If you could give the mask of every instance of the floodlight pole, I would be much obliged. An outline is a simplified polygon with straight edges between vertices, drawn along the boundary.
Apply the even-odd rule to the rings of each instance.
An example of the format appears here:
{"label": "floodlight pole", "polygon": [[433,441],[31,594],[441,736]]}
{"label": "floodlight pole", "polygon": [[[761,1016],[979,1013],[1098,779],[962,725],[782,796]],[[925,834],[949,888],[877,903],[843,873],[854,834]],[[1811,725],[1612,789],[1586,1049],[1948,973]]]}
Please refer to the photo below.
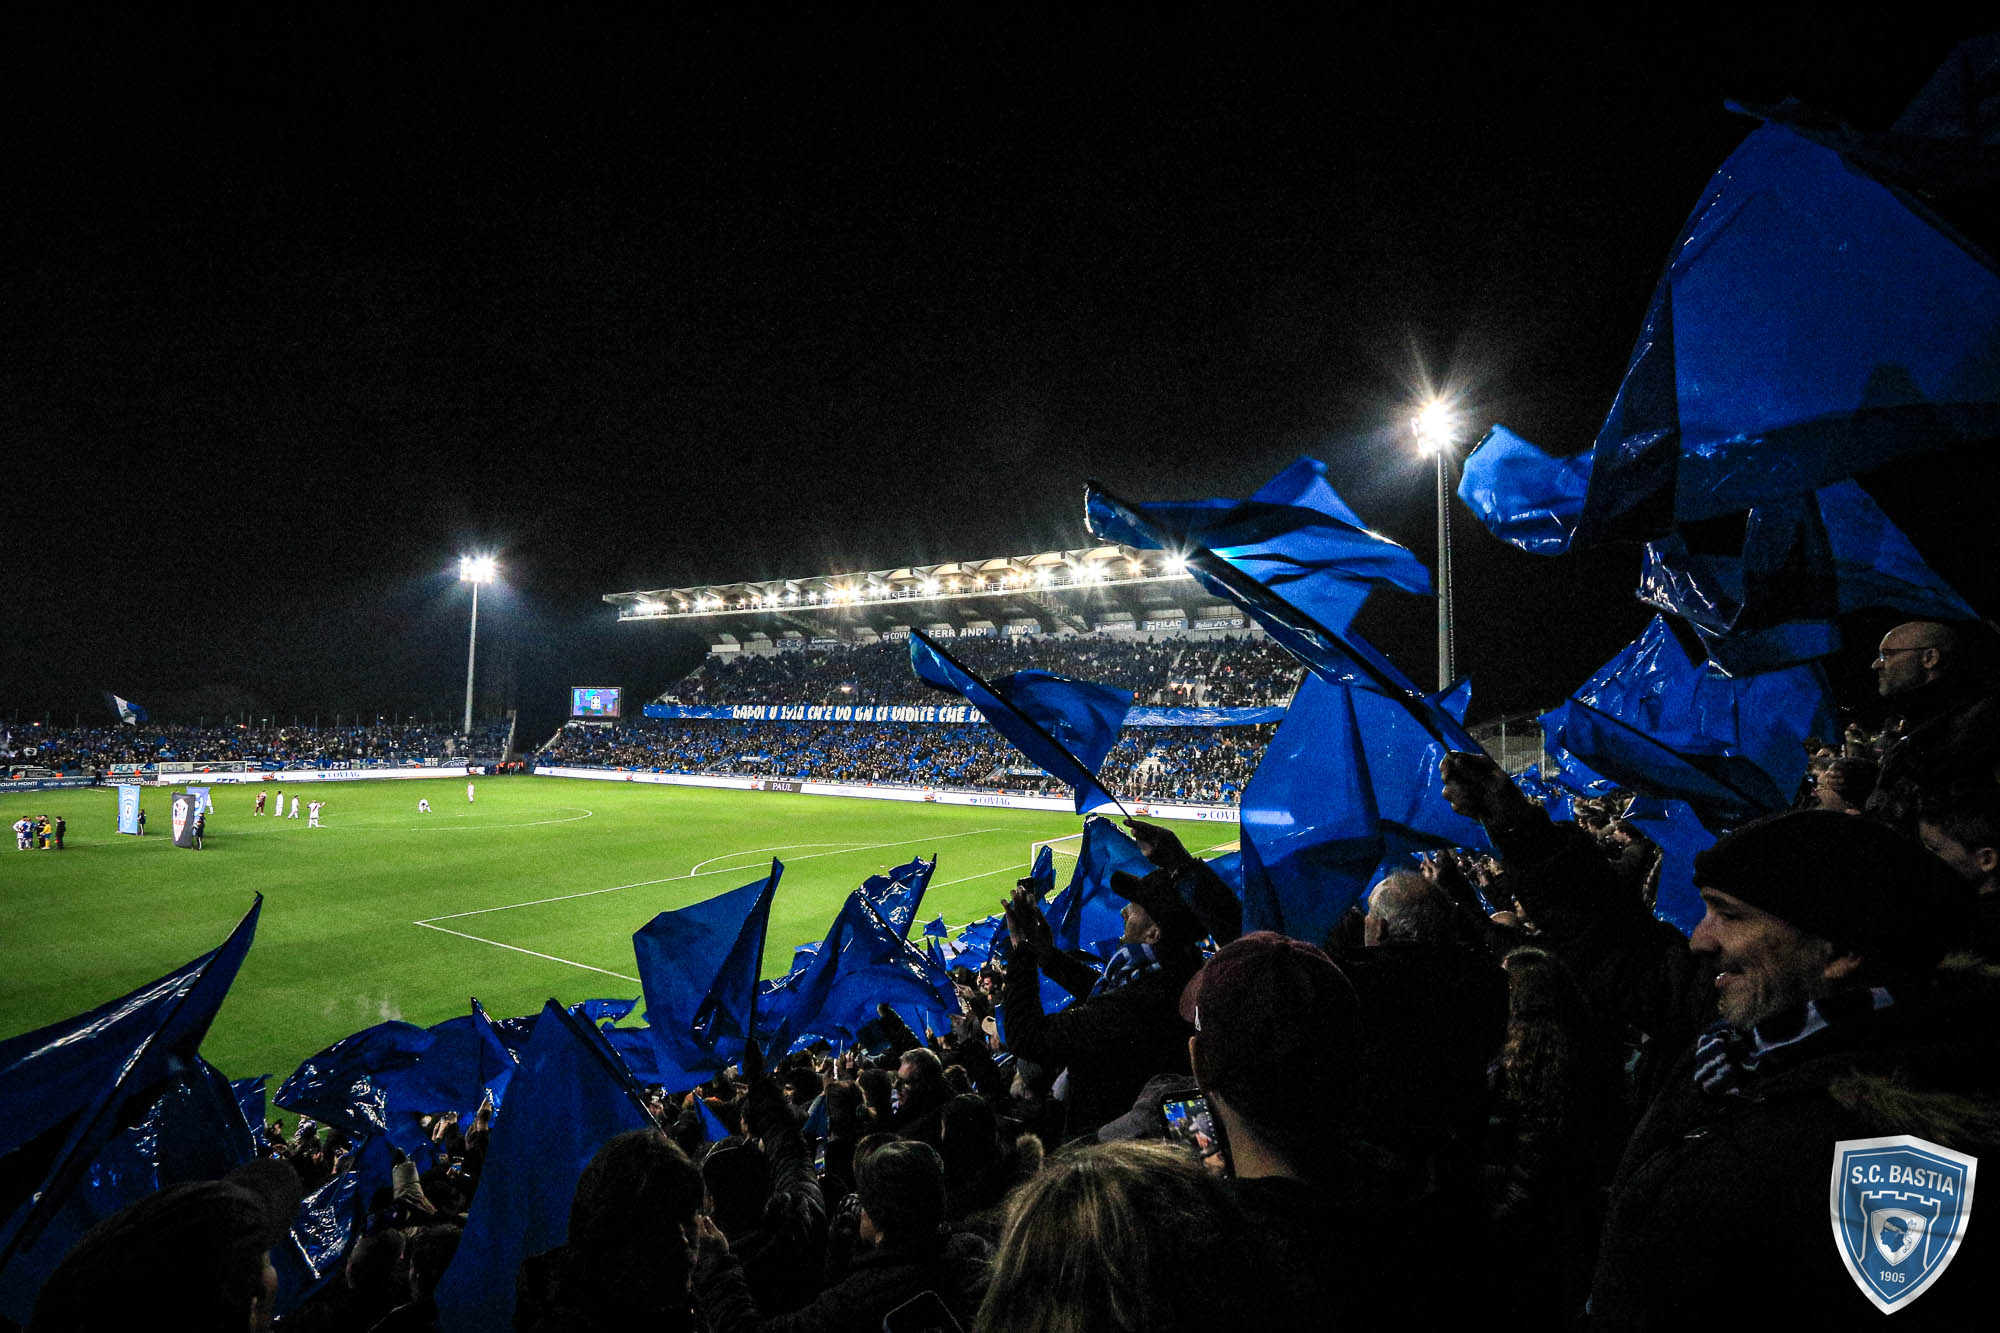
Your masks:
{"label": "floodlight pole", "polygon": [[1434,398],[1422,408],[1411,421],[1419,451],[1434,455],[1437,487],[1437,648],[1438,690],[1441,694],[1452,687],[1454,674],[1453,596],[1450,527],[1450,458],[1453,428],[1453,413],[1446,402]]}
{"label": "floodlight pole", "polygon": [[1450,529],[1450,457],[1446,442],[1440,440],[1435,450],[1437,490],[1437,517],[1438,623],[1437,627],[1438,689],[1440,693],[1449,690],[1454,682],[1455,648],[1453,629],[1453,586]]}
{"label": "floodlight pole", "polygon": [[465,698],[463,733],[468,739],[471,733],[473,704],[474,670],[476,650],[478,591],[480,582],[476,579],[471,581],[472,591],[471,624],[468,649],[468,659]]}

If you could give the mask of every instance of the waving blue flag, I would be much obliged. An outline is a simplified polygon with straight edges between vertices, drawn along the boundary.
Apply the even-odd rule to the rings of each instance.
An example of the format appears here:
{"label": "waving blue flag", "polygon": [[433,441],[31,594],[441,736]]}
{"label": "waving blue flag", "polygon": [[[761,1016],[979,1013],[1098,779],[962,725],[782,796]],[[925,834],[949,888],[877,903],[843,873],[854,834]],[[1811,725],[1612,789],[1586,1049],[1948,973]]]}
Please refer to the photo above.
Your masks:
{"label": "waving blue flag", "polygon": [[0,1275],[0,1312],[25,1323],[41,1284],[82,1236],[112,1214],[164,1186],[219,1177],[252,1157],[255,1136],[242,1114],[236,1091],[218,1071],[196,1054],[153,1093],[149,1103],[129,1102],[120,1108],[117,1124],[64,1194],[42,1198],[39,1232],[17,1250]]}
{"label": "waving blue flag", "polygon": [[[1069,882],[1047,909],[1056,947],[1067,952],[1095,952],[1104,941],[1117,942],[1123,934],[1123,902],[1111,885],[1113,873],[1121,871],[1143,878],[1152,868],[1135,841],[1110,819],[1100,817],[1085,821],[1078,858]],[[1038,857],[1036,873],[1053,884],[1053,867],[1044,867]]]}
{"label": "waving blue flag", "polygon": [[1893,462],[2000,434],[2000,270],[1905,191],[1883,184],[1834,148],[1775,120],[1753,131],[1713,178],[1672,250],[1619,392],[1598,437],[1579,537],[1587,544],[1662,537],[1677,522],[1740,511],[1798,495]]}
{"label": "waving blue flag", "polygon": [[1886,607],[1924,618],[1976,620],[1978,613],[1926,564],[1917,550],[1858,484],[1847,480],[1813,494],[1764,503],[1750,510],[1739,554],[1694,553],[1678,530],[1647,545],[1639,591],[1640,600],[1688,619],[1716,665],[1733,674],[1772,669],[1832,654],[1842,647],[1836,616],[1866,607]]}
{"label": "waving blue flag", "polygon": [[949,936],[949,928],[946,924],[941,914],[925,925],[922,933],[927,937],[942,939]]}
{"label": "waving blue flag", "polygon": [[753,1024],[771,903],[784,869],[775,858],[766,877],[712,898],[658,915],[632,937],[647,1007],[647,1027],[666,1086],[687,1087],[736,1060]]}
{"label": "waving blue flag", "polygon": [[977,920],[963,928],[959,938],[959,949],[955,957],[961,965],[977,968],[993,957],[1004,957],[1007,937],[1003,914],[997,913]]}
{"label": "waving blue flag", "polygon": [[1693,857],[1718,841],[1715,835],[1702,825],[1686,802],[1638,796],[1630,804],[1624,816],[1661,849],[1662,856],[1654,905],[1654,915],[1690,935],[1705,911],[1693,879]]}
{"label": "waving blue flag", "polygon": [[416,1085],[415,1071],[420,1060],[437,1040],[430,1031],[411,1023],[393,1019],[349,1035],[304,1060],[282,1084],[272,1100],[280,1107],[360,1135],[389,1133],[392,1112],[457,1109],[456,1096],[443,1105],[418,1107],[391,1106],[387,1089],[392,1086],[405,1089]]}
{"label": "waving blue flag", "polygon": [[[1413,852],[1436,847],[1487,847],[1483,828],[1449,810],[1436,777],[1447,744],[1419,725],[1406,708],[1369,691],[1328,684],[1315,678],[1305,681],[1246,790],[1241,807],[1243,930],[1273,930],[1318,943],[1381,874],[1405,864]],[[1457,689],[1429,705],[1446,716],[1466,705]]]}
{"label": "waving blue flag", "polygon": [[957,999],[948,975],[884,919],[859,888],[848,897],[825,938],[810,959],[763,993],[758,1030],[775,1056],[814,1036],[850,1044],[863,1026],[874,1019],[876,1005],[882,1002],[909,1014],[943,1014],[957,1011]]}
{"label": "waving blue flag", "polygon": [[198,1061],[197,1052],[251,945],[263,900],[260,894],[221,946],[161,978],[84,1015],[0,1043],[0,1162],[12,1189],[0,1202],[0,1292],[5,1294],[8,1315],[25,1323],[35,1288],[25,1281],[46,1276],[63,1254],[47,1243],[79,1216],[75,1209],[94,1162],[125,1129],[121,1117],[134,1106],[157,1101],[184,1085],[180,1100],[196,1099],[204,1138],[223,1133],[247,1154],[249,1143],[237,1102],[226,1081]]}
{"label": "waving blue flag", "polygon": [[627,999],[588,999],[570,1006],[571,1012],[594,1024],[608,1021],[617,1022],[627,1017],[638,1007],[639,998]]}
{"label": "waving blue flag", "polygon": [[928,863],[919,857],[882,875],[872,876],[863,883],[861,890],[889,925],[907,938],[910,927],[914,922],[937,864],[935,854]]}
{"label": "waving blue flag", "polygon": [[512,1327],[516,1274],[522,1259],[564,1243],[575,1186],[591,1157],[615,1135],[653,1125],[636,1085],[598,1030],[551,999],[538,1017],[531,1042],[514,1077],[506,1113],[495,1120],[478,1190],[459,1250],[437,1291],[439,1327],[447,1333],[479,1333]]}
{"label": "waving blue flag", "polygon": [[1582,513],[1593,458],[1589,451],[1572,458],[1556,459],[1508,429],[1496,424],[1466,458],[1457,494],[1492,535],[1531,554],[1556,555],[1566,552]]}
{"label": "waving blue flag", "polygon": [[990,684],[959,662],[920,630],[911,630],[909,649],[912,669],[926,684],[960,694],[1013,746],[1052,776],[1073,788],[1078,813],[1118,803],[1098,782],[1095,775],[1113,744],[1132,701],[1131,692],[1038,671],[1021,671]]}
{"label": "waving blue flag", "polygon": [[1659,616],[1643,633],[1543,720],[1551,754],[1561,760],[1571,757],[1601,777],[1646,794],[1686,801],[1704,824],[1725,828],[1787,807],[1806,769],[1803,741],[1810,735],[1832,735],[1834,726],[1826,684],[1817,668],[1802,666],[1732,678],[1692,662]]}
{"label": "waving blue flag", "polygon": [[1370,689],[1398,702],[1427,730],[1460,751],[1481,752],[1459,722],[1441,710],[1390,661],[1349,628],[1371,589],[1385,584],[1429,595],[1429,574],[1406,549],[1365,527],[1325,480],[1323,464],[1305,458],[1244,501],[1223,499],[1153,504],[1128,503],[1093,481],[1086,491],[1086,524],[1095,537],[1141,548],[1174,550],[1203,588],[1243,608],[1282,647],[1326,683]]}

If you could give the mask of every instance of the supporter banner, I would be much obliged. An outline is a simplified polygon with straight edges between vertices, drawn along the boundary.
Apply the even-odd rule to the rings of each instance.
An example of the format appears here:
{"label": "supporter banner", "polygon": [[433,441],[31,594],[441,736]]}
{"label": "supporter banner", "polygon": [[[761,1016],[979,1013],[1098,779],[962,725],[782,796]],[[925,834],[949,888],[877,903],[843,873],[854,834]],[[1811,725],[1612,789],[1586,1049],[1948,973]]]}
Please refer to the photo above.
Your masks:
{"label": "supporter banner", "polygon": [[[538,776],[720,789],[797,791],[802,794],[951,805],[993,807],[1073,813],[1073,799],[1067,795],[1049,796],[986,792],[950,791],[936,788],[776,781],[758,778],[682,774],[564,766],[538,766],[532,771]],[[1232,823],[1238,822],[1238,811],[1234,806],[1145,803],[1131,806],[1135,814],[1145,818]]]}
{"label": "supporter banner", "polygon": [[173,793],[170,806],[170,826],[174,845],[192,850],[196,846],[194,827],[199,811],[197,800],[190,792],[181,791]]}
{"label": "supporter banner", "polygon": [[118,833],[138,835],[140,831],[139,819],[142,788],[135,785],[119,785],[118,790]]}
{"label": "supporter banner", "polygon": [[[645,716],[666,720],[817,721],[878,723],[967,724],[982,721],[977,709],[962,705],[774,705],[695,706],[652,704],[644,707]],[[1125,726],[1216,728],[1278,723],[1286,713],[1282,706],[1237,708],[1135,707],[1126,716]]]}
{"label": "supporter banner", "polygon": [[214,806],[210,788],[206,786],[191,786],[186,787],[187,794],[194,800],[197,813],[213,810]]}
{"label": "supporter banner", "polygon": [[67,777],[60,778],[0,780],[0,792],[11,792],[56,789],[85,788],[95,785],[94,780],[87,777]]}

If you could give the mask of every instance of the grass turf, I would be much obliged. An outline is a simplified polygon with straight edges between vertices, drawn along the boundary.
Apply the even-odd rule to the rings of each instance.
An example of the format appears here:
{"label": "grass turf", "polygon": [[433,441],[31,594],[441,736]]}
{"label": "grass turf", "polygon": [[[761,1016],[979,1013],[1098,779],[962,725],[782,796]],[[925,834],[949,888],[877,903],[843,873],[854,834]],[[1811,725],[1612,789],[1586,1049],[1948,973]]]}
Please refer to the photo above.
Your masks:
{"label": "grass turf", "polygon": [[[655,914],[756,880],[774,855],[787,865],[772,907],[765,974],[787,970],[793,944],[821,938],[844,896],[868,876],[918,855],[940,857],[921,918],[942,914],[953,926],[990,913],[1025,866],[1031,841],[1076,832],[1080,821],[1066,814],[517,776],[478,780],[476,803],[466,802],[464,779],[299,784],[301,818],[253,817],[254,787],[217,785],[206,851],[177,850],[169,838],[167,789],[146,790],[147,837],[117,835],[112,788],[0,794],[0,824],[30,812],[65,815],[66,851],[0,851],[6,917],[0,932],[0,1039],[31,1030],[99,1005],[217,946],[260,891],[267,897],[254,945],[202,1051],[229,1076],[286,1075],[310,1053],[357,1029],[394,1017],[426,1025],[463,1013],[472,994],[496,1017],[537,1012],[544,1001],[639,995],[630,935]],[[322,828],[307,828],[305,801],[326,800]]]}

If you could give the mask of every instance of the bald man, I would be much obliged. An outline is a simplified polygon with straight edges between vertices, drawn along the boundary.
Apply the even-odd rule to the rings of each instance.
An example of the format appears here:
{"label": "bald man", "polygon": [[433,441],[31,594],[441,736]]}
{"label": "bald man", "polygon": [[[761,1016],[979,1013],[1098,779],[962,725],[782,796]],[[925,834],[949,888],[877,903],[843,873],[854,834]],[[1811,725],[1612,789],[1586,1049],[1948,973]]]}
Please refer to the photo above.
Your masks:
{"label": "bald man", "polygon": [[1989,684],[1973,679],[1964,666],[1957,632],[1942,623],[1919,621],[1898,625],[1882,638],[1873,667],[1881,694],[1901,721],[1901,735],[1883,755],[1880,779],[1865,808],[1867,814],[1914,833],[1918,803],[1995,782],[2000,766],[2000,703]]}

